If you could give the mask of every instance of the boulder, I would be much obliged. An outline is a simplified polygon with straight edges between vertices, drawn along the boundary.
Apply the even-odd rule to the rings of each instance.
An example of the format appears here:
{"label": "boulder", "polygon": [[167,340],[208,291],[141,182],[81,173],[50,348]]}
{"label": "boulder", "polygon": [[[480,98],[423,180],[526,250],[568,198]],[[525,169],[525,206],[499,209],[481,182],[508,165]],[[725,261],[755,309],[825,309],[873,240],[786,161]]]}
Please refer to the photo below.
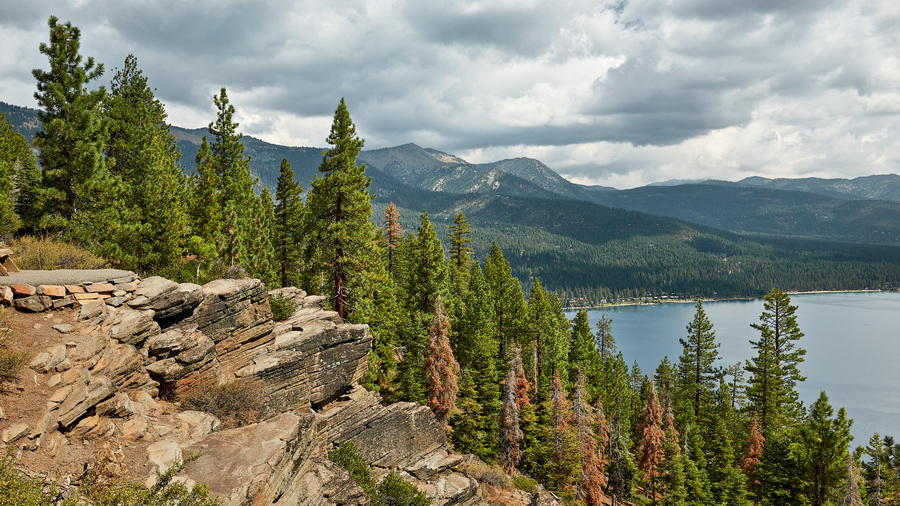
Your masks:
{"label": "boulder", "polygon": [[353,441],[359,449],[361,454],[370,465],[385,468],[404,468],[412,466],[431,454],[444,448],[447,435],[428,407],[414,403],[400,402],[383,406],[379,394],[359,388],[348,395],[349,402],[335,403],[322,412],[328,423],[327,439],[329,443],[336,445],[348,441]]}
{"label": "boulder", "polygon": [[92,301],[83,302],[80,309],[78,319],[81,320],[92,320],[96,323],[99,323],[103,321],[107,315],[107,306],[103,301],[96,300]]}
{"label": "boulder", "polygon": [[319,434],[323,427],[321,419],[314,413],[299,414],[288,412],[259,423],[209,435],[185,449],[185,454],[200,453],[200,457],[186,466],[182,473],[183,477],[198,483],[210,484],[210,496],[218,496],[223,503],[230,505],[282,503],[281,499],[299,475],[307,470],[306,462],[318,445]]}
{"label": "boulder", "polygon": [[123,310],[116,313],[113,325],[110,331],[110,337],[124,343],[139,346],[148,338],[160,332],[160,326],[154,319],[154,312],[151,310],[140,311],[130,310]]}
{"label": "boulder", "polygon": [[370,504],[368,496],[353,480],[347,471],[333,463],[327,458],[312,456],[305,465],[305,472],[298,473],[283,496],[279,498],[278,503],[304,505],[366,505]]}
{"label": "boulder", "polygon": [[49,350],[39,353],[32,361],[29,365],[31,368],[40,372],[45,373],[51,370],[66,359],[67,350],[65,344],[60,344],[50,348]]}
{"label": "boulder", "polygon": [[2,432],[1,438],[3,443],[8,444],[14,442],[28,433],[29,429],[28,425],[24,423],[17,423],[10,426]]}
{"label": "boulder", "polygon": [[66,296],[66,290],[64,286],[60,285],[38,285],[36,292],[39,295],[46,295],[55,298],[60,298]]}
{"label": "boulder", "polygon": [[95,413],[100,416],[113,417],[124,417],[131,416],[136,411],[133,403],[126,393],[120,392],[109,399],[96,405]]}
{"label": "boulder", "polygon": [[53,309],[57,309],[74,305],[77,300],[73,295],[67,295],[61,298],[53,300],[52,305]]}
{"label": "boulder", "polygon": [[0,303],[7,306],[11,306],[13,302],[14,298],[14,294],[12,290],[9,286],[0,286]]}
{"label": "boulder", "polygon": [[13,306],[17,309],[30,312],[41,312],[51,308],[53,301],[49,296],[41,295],[33,295],[22,298],[18,298],[13,301]]}
{"label": "boulder", "polygon": [[16,298],[34,296],[37,292],[36,287],[28,284],[22,283],[15,283],[9,286],[13,293]]}
{"label": "boulder", "polygon": [[75,329],[74,325],[68,324],[54,324],[52,328],[63,334],[67,334],[72,333]]}
{"label": "boulder", "polygon": [[172,319],[178,319],[189,314],[203,299],[203,291],[201,286],[191,283],[185,283],[174,285],[156,280],[152,281],[150,286],[144,287],[145,283],[155,278],[149,278],[142,283],[135,293],[135,297],[128,303],[130,307],[137,309],[151,309],[155,311],[155,318],[159,321],[164,321]]}
{"label": "boulder", "polygon": [[73,390],[59,408],[59,425],[66,429],[70,428],[92,408],[101,402],[112,396],[116,389],[116,387],[110,379],[105,376],[94,376],[88,385],[76,385]]}

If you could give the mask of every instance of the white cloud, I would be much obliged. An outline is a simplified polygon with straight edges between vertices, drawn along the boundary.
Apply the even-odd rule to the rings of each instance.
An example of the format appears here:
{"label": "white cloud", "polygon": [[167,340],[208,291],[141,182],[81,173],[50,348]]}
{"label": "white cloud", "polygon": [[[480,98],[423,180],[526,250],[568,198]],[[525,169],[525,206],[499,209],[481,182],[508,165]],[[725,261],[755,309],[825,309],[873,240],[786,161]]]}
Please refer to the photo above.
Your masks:
{"label": "white cloud", "polygon": [[66,3],[38,0],[7,6],[0,24],[0,100],[33,107],[31,69],[47,65],[36,46],[47,39],[46,20],[52,13],[82,29],[82,53],[107,64],[107,79],[131,52],[167,107],[173,123],[187,127],[204,126],[215,117],[211,95],[226,86],[245,133],[283,144],[322,145],[335,105],[343,95],[369,148],[414,142],[477,161],[530,155],[578,181],[629,187],[659,179],[713,177],[733,180],[756,174],[771,176],[851,176],[898,171],[900,118],[900,4],[890,0],[822,0],[722,2],[718,0],[567,0],[559,2],[466,0],[431,3],[416,0],[262,1],[145,2],[134,0],[82,0]]}

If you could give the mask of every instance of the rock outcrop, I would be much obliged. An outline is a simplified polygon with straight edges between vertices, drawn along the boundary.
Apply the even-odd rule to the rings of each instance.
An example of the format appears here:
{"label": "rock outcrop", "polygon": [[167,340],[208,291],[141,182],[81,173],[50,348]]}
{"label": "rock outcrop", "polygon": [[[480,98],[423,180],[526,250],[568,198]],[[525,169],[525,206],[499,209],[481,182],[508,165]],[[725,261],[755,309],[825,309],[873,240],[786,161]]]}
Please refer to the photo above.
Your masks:
{"label": "rock outcrop", "polygon": [[[378,477],[393,471],[426,492],[435,504],[482,504],[478,482],[456,469],[464,458],[449,451],[445,432],[428,408],[414,403],[383,404],[379,395],[356,384],[366,369],[372,341],[368,326],[344,323],[335,313],[324,309],[324,299],[289,287],[272,293],[294,298],[296,310],[286,321],[273,322],[266,289],[258,279],[222,279],[199,286],[155,277],[142,280],[128,278],[84,286],[11,286],[1,295],[26,310],[52,310],[57,302],[69,297],[80,307],[71,322],[53,326],[61,340],[35,355],[30,365],[39,382],[51,388],[46,407],[33,423],[7,423],[2,432],[3,439],[52,456],[69,446],[103,438],[128,445],[142,443],[148,472],[154,473],[196,452],[202,455],[184,468],[183,480],[211,485],[210,492],[230,505],[295,504],[313,505],[368,504],[368,498],[346,471],[327,460],[328,449],[352,440]],[[249,380],[261,382],[270,401],[285,411],[267,420],[240,428],[221,430],[219,420],[207,413],[180,410],[161,399],[177,398],[199,382],[222,383]],[[121,470],[127,465],[120,451],[109,466]]]}

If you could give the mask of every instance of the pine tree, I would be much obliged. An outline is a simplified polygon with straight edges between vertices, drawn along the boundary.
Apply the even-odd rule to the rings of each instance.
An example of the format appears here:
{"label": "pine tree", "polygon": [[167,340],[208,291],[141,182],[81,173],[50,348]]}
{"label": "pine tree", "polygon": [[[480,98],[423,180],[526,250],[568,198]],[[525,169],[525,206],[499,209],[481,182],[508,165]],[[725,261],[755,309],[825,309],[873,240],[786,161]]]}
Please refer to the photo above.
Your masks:
{"label": "pine tree", "polygon": [[37,200],[42,204],[42,227],[57,230],[64,230],[83,204],[82,194],[85,190],[85,186],[95,173],[105,167],[103,152],[108,137],[100,109],[105,93],[104,87],[89,92],[87,84],[103,75],[103,66],[90,57],[83,63],[80,48],[80,30],[70,23],[60,24],[54,15],[47,20],[50,31],[50,43],[41,43],[38,50],[49,58],[50,70],[33,69],[32,73],[37,81],[37,91],[34,96],[41,109],[38,114],[43,129],[36,134],[35,145],[39,150],[39,157],[42,173],[42,186]]}
{"label": "pine tree", "polygon": [[523,345],[527,346],[537,342],[538,349],[538,362],[534,364],[527,364],[532,366],[537,365],[539,374],[538,381],[538,390],[541,400],[546,399],[552,382],[553,375],[558,371],[568,371],[569,342],[570,338],[569,329],[570,325],[564,314],[561,303],[554,293],[544,290],[539,280],[535,279],[528,302],[529,324],[528,340],[523,340]]}
{"label": "pine tree", "polygon": [[[484,273],[491,291],[491,298],[494,303],[495,326],[500,345],[500,359],[505,362],[509,360],[514,343],[524,337],[527,330],[525,326],[527,319],[528,310],[520,282],[512,274],[511,267],[498,246],[494,243],[485,262]],[[522,341],[522,345],[525,352],[530,351],[530,342]]]}
{"label": "pine tree", "polygon": [[124,266],[143,272],[152,272],[177,266],[183,249],[187,225],[187,213],[185,208],[186,182],[178,162],[181,155],[167,124],[167,115],[161,102],[154,96],[133,55],[128,55],[122,69],[118,70],[112,81],[109,94],[104,101],[104,109],[109,125],[109,140],[105,148],[111,173],[120,180],[122,190],[129,198],[123,201],[123,208],[116,232],[108,238],[119,251],[117,257]]}
{"label": "pine tree", "polygon": [[752,478],[758,467],[764,449],[765,439],[756,413],[754,413],[752,423],[750,429],[750,434],[748,438],[748,448],[747,452],[742,458],[740,467],[744,474]]}
{"label": "pine tree", "polygon": [[503,385],[502,406],[499,419],[500,435],[500,444],[499,455],[500,463],[504,470],[511,473],[516,469],[522,457],[522,451],[521,446],[524,436],[520,426],[520,420],[519,416],[520,402],[516,364],[511,362]]}
{"label": "pine tree", "polygon": [[665,444],[666,438],[663,427],[662,410],[657,394],[655,380],[652,376],[649,381],[649,394],[645,405],[643,421],[639,428],[641,435],[639,450],[640,457],[638,468],[642,474],[641,479],[645,485],[645,492],[650,499],[656,501],[658,493],[658,485],[657,480],[660,474],[660,466],[665,458]]}
{"label": "pine tree", "polygon": [[550,439],[548,447],[547,457],[544,462],[543,469],[549,485],[556,490],[571,491],[577,478],[581,471],[581,459],[577,428],[572,426],[573,413],[561,380],[561,376],[558,370],[553,373],[549,399],[550,431]]}
{"label": "pine tree", "polygon": [[456,215],[453,224],[449,226],[450,261],[449,273],[451,290],[455,296],[460,297],[468,291],[469,272],[472,261],[471,257],[474,250],[469,245],[472,240],[470,236],[471,228],[461,210]]}
{"label": "pine tree", "polygon": [[350,117],[343,97],[335,112],[331,129],[327,142],[333,147],[325,152],[319,171],[325,175],[314,180],[308,195],[311,236],[309,242],[308,256],[312,277],[327,273],[328,282],[328,292],[334,308],[342,318],[348,319],[354,311],[354,306],[361,304],[367,293],[364,284],[366,271],[372,269],[377,261],[377,236],[374,225],[371,221],[371,201],[373,197],[369,192],[370,179],[365,175],[365,164],[357,165],[357,157],[365,142],[356,135],[356,128]]}
{"label": "pine tree", "polygon": [[212,154],[206,137],[204,136],[195,159],[196,169],[189,179],[189,201],[188,212],[190,220],[190,226],[188,242],[188,249],[197,262],[196,275],[196,282],[201,282],[201,271],[204,264],[208,265],[218,257],[218,246],[222,232],[222,210],[218,195],[220,178],[216,172],[212,160]]}
{"label": "pine tree", "polygon": [[880,434],[876,433],[869,439],[869,443],[865,450],[866,454],[870,457],[871,461],[863,463],[863,466],[868,485],[867,489],[868,491],[867,497],[872,506],[880,506],[884,504],[886,478],[890,474],[888,452],[884,445]]}
{"label": "pine tree", "polygon": [[435,316],[430,332],[431,336],[428,353],[425,362],[425,369],[428,380],[428,389],[430,398],[427,404],[431,408],[438,420],[446,427],[451,413],[455,406],[458,390],[457,380],[459,373],[459,366],[455,359],[449,342],[448,331],[449,323],[443,307],[442,299],[438,295],[435,305]]}
{"label": "pine tree", "polygon": [[275,232],[275,207],[268,187],[264,187],[260,197],[251,201],[255,204],[254,216],[256,233],[251,236],[251,246],[246,256],[249,274],[263,281],[268,287],[275,287],[277,279],[275,249],[273,243]]}
{"label": "pine tree", "polygon": [[396,273],[395,256],[395,251],[403,237],[404,231],[401,226],[399,212],[393,202],[390,202],[385,210],[385,218],[383,224],[383,230],[386,242],[387,264],[387,271],[389,275],[393,277]]}
{"label": "pine tree", "polygon": [[303,189],[296,180],[295,174],[286,158],[281,161],[275,196],[276,203],[274,213],[274,238],[273,242],[278,275],[281,286],[295,286],[299,284],[302,264],[303,238],[305,222],[305,208],[302,198]]}
{"label": "pine tree", "polygon": [[[19,207],[17,200],[19,174],[25,174],[27,165],[34,167],[34,158],[31,154],[27,142],[23,136],[13,128],[10,122],[0,112],[0,235],[10,234],[16,231],[21,225],[20,215],[16,212]],[[27,209],[28,206],[21,206]]]}
{"label": "pine tree", "polygon": [[808,484],[807,493],[811,504],[816,506],[830,504],[837,499],[834,494],[846,480],[848,448],[852,438],[850,431],[852,420],[847,419],[844,409],[840,408],[836,417],[824,391],[810,407],[807,419],[800,429],[801,465],[806,474]]}
{"label": "pine tree", "polygon": [[774,288],[764,299],[764,310],[760,317],[761,323],[750,325],[761,333],[760,340],[750,342],[757,354],[745,368],[752,374],[747,392],[752,408],[759,413],[763,433],[767,435],[770,428],[779,429],[799,416],[801,408],[795,388],[796,382],[806,380],[799,373],[798,364],[803,361],[806,350],[797,347],[795,342],[804,336],[796,322],[796,306],[791,306],[788,294]]}
{"label": "pine tree", "polygon": [[[597,416],[598,411],[602,416],[602,404],[596,412],[590,405],[587,400],[586,378],[583,371],[578,371],[575,382],[575,396],[572,409],[578,444],[578,454],[581,458],[580,475],[577,482],[576,498],[584,501],[588,505],[601,505],[605,497],[602,490],[606,480],[603,471],[603,461],[600,456],[604,449],[598,450],[598,441],[593,428],[599,424]],[[601,425],[600,430],[604,430]]]}
{"label": "pine tree", "polygon": [[611,327],[612,321],[605,312],[601,317],[596,326],[595,340],[596,348],[603,358],[607,358],[615,355],[617,351],[616,343],[612,333]]}
{"label": "pine tree", "polygon": [[579,310],[572,321],[572,328],[568,361],[569,365],[569,375],[571,382],[575,382],[579,370],[583,370],[584,374],[591,382],[598,386],[600,379],[599,375],[602,367],[602,359],[595,347],[594,336],[591,331],[587,311]]}
{"label": "pine tree", "polygon": [[222,231],[219,244],[219,256],[232,268],[240,266],[247,270],[251,275],[260,275],[256,270],[258,262],[252,256],[256,245],[254,237],[258,223],[255,213],[260,210],[258,199],[253,188],[257,181],[250,173],[249,164],[250,158],[244,156],[244,147],[241,141],[242,135],[237,132],[238,123],[233,120],[235,109],[229,102],[226,89],[222,88],[219,95],[213,97],[217,112],[217,120],[209,124],[208,130],[214,139],[210,146],[210,160],[219,182],[217,194],[222,214]]}
{"label": "pine tree", "polygon": [[678,339],[684,349],[679,361],[678,374],[678,381],[680,397],[686,400],[694,421],[699,422],[705,422],[704,410],[709,408],[712,404],[712,393],[719,370],[714,365],[718,357],[717,349],[719,345],[716,341],[713,326],[707,317],[700,300],[696,304],[696,311],[693,320],[687,327],[688,339]]}

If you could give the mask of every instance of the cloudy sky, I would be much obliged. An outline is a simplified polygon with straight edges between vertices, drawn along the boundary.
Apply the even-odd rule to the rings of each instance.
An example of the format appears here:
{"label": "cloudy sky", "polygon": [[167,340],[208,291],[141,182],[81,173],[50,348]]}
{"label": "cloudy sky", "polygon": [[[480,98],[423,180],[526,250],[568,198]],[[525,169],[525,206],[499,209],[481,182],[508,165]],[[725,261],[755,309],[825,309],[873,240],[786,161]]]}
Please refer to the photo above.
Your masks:
{"label": "cloudy sky", "polygon": [[213,93],[226,86],[244,133],[285,145],[323,146],[334,109],[343,95],[368,149],[414,142],[478,162],[524,156],[536,158],[576,182],[627,188],[660,180],[714,178],[735,180],[752,175],[772,177],[845,177],[900,171],[900,2],[893,0],[496,0],[489,1],[325,0],[10,0],[0,8],[0,101],[34,107],[32,68],[49,66],[36,47],[48,39],[47,18],[52,14],[82,29],[82,53],[106,64],[105,85],[131,52],[177,126],[200,127],[214,120]]}

